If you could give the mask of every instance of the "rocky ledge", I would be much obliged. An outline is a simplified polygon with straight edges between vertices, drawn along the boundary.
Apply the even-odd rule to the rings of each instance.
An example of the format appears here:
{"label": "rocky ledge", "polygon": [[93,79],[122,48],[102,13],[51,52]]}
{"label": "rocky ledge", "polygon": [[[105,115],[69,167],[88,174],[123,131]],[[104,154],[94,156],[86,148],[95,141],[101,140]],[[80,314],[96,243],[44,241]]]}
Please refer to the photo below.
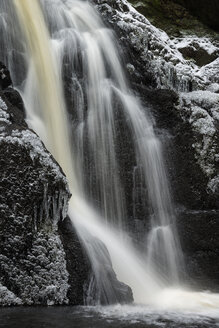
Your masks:
{"label": "rocky ledge", "polygon": [[[0,305],[65,304],[69,302],[67,295],[69,287],[68,281],[69,275],[66,268],[65,252],[57,230],[57,223],[66,217],[68,200],[70,196],[66,179],[59,166],[45,148],[43,144],[35,133],[27,128],[24,118],[24,113],[21,99],[18,93],[10,87],[10,78],[7,69],[2,65],[1,70],[0,113],[0,165],[1,169],[0,192]],[[17,108],[11,103],[17,103]]]}

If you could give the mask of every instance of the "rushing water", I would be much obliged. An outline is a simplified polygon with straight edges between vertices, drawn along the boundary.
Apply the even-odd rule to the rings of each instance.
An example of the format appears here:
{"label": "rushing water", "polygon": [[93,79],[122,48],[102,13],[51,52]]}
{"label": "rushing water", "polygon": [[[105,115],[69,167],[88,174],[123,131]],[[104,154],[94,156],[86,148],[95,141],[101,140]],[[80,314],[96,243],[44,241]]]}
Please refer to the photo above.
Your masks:
{"label": "rushing water", "polygon": [[[67,175],[72,196],[69,208],[69,214],[89,255],[99,291],[104,291],[109,302],[115,301],[108,275],[100,270],[101,247],[97,247],[95,237],[105,244],[110,254],[117,277],[132,288],[135,302],[150,305],[161,311],[168,309],[202,311],[207,308],[217,308],[219,304],[219,295],[204,293],[194,293],[177,287],[180,283],[179,271],[183,269],[183,261],[174,226],[174,210],[172,205],[169,187],[163,163],[161,145],[154,133],[152,124],[138,100],[133,96],[127,85],[119,59],[112,34],[104,25],[92,5],[87,2],[74,0],[14,0],[10,2],[3,0],[0,7],[2,11],[0,25],[4,41],[8,46],[9,53],[14,53],[13,57],[0,54],[12,71],[12,79],[23,97],[27,113],[27,122],[41,137]],[[116,149],[117,141],[117,128],[115,118],[117,112],[121,112],[134,145],[135,163],[147,188],[147,197],[146,201],[149,205],[150,229],[147,239],[147,253],[142,255],[139,251],[135,250],[126,233],[126,200],[121,179]],[[70,75],[71,87],[70,96],[73,108],[66,109],[62,76],[66,69]],[[95,179],[95,192],[84,171],[83,164],[87,159],[93,163],[89,176]],[[100,300],[97,293],[96,304]],[[18,66],[23,68],[23,72],[19,71]],[[128,309],[128,313],[136,311]],[[109,317],[115,312],[110,312]]]}
{"label": "rushing water", "polygon": [[[136,301],[143,302],[142,291],[149,299],[155,292],[155,285],[159,286],[158,264],[160,273],[173,284],[179,281],[178,272],[179,266],[178,259],[182,256],[171,226],[173,216],[173,212],[168,184],[161,156],[160,143],[154,134],[152,125],[137,100],[131,94],[127,87],[121,66],[118,59],[112,37],[109,32],[103,25],[91,5],[85,2],[71,1],[41,1],[45,12],[52,40],[50,39],[38,1],[14,0],[20,23],[26,42],[29,58],[27,78],[22,94],[27,110],[27,120],[30,126],[38,132],[63,169],[67,176],[72,194],[69,213],[89,254],[99,289],[103,289],[110,302],[116,298],[111,295],[111,284],[106,274],[100,273],[100,247],[96,247],[96,242],[93,236],[97,237],[108,247],[117,276],[132,287]],[[130,245],[125,248],[122,242],[117,240],[110,227],[103,227],[104,223],[87,203],[83,183],[77,183],[75,176],[77,170],[79,178],[84,176],[80,171],[80,164],[75,171],[73,158],[77,158],[82,165],[81,151],[72,151],[67,113],[63,94],[61,76],[62,67],[66,56],[72,70],[74,79],[80,84],[76,73],[79,67],[74,67],[74,61],[78,64],[81,57],[83,75],[87,77],[85,89],[81,101],[77,102],[78,122],[74,129],[78,130],[83,122],[86,126],[91,153],[94,160],[94,174],[97,179],[101,197],[100,202],[102,210],[102,216],[108,221],[112,219],[114,225],[121,229],[125,216],[122,188],[119,179],[118,167],[115,150],[115,143],[116,135],[114,123],[115,109],[115,97],[129,124],[136,151],[136,156],[142,165],[143,177],[148,188],[148,196],[153,212],[153,217],[151,231],[149,235],[147,265],[137,259]],[[72,135],[79,139],[79,145],[83,145],[83,131],[79,134]],[[126,274],[129,267],[134,267],[134,274]],[[83,99],[86,99],[87,111],[86,119],[82,120],[85,115],[85,105]],[[73,87],[73,98],[77,96]],[[34,20],[30,19],[34,12]],[[117,218],[118,224],[114,224]],[[101,234],[97,233],[101,228]],[[81,191],[78,186],[82,186]],[[125,257],[125,261],[120,260]]]}

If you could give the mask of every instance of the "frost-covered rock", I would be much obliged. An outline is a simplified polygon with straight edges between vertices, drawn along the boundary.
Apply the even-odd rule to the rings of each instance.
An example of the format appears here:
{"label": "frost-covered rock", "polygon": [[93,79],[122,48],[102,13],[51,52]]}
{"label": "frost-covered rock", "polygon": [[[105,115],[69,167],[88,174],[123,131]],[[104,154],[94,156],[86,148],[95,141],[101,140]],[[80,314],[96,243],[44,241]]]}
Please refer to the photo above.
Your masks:
{"label": "frost-covered rock", "polygon": [[5,287],[0,284],[0,306],[18,305],[21,305],[22,303],[21,299],[15,296],[15,294],[11,292]]}
{"label": "frost-covered rock", "polygon": [[[209,38],[199,38],[196,36],[187,36],[179,38],[171,38],[163,31],[152,25],[144,16],[139,13],[125,0],[113,0],[109,1],[101,0],[95,0],[98,9],[106,20],[119,34],[121,41],[128,43],[129,46],[138,56],[135,61],[141,61],[141,66],[152,74],[158,87],[173,89],[177,91],[188,91],[201,88],[205,88],[209,83],[209,78],[203,68],[200,72],[200,67],[195,64],[192,60],[186,60],[183,56],[179,49],[194,43],[199,45],[199,47],[211,54],[219,51],[218,43],[214,45]],[[217,63],[211,63],[212,69],[214,69]]]}
{"label": "frost-covered rock", "polygon": [[[63,304],[67,304],[68,300],[66,296],[69,287],[68,282],[68,274],[66,270],[66,266],[65,255],[62,244],[59,237],[56,232],[45,232],[41,231],[33,235],[31,242],[31,247],[27,248],[25,255],[21,253],[21,247],[17,247],[22,243],[24,244],[23,237],[22,239],[19,235],[8,238],[7,256],[0,253],[1,269],[2,276],[1,281],[8,286],[19,296],[20,302],[4,304],[2,305],[24,304],[31,305],[42,304],[46,305]],[[14,256],[9,257],[8,254],[14,252]],[[30,235],[26,237],[30,240]],[[14,250],[15,246],[18,250]]]}
{"label": "frost-covered rock", "polygon": [[41,304],[51,305],[56,304],[68,304],[67,294],[69,287],[68,281],[69,277],[66,267],[66,255],[58,233],[57,223],[66,217],[68,200],[70,196],[66,178],[58,165],[35,133],[27,128],[25,122],[21,118],[21,113],[8,102],[3,93],[0,93],[0,167],[1,171],[0,184],[0,305]]}
{"label": "frost-covered rock", "polygon": [[196,91],[182,94],[180,96],[179,110],[181,111],[181,115],[185,121],[189,122],[194,136],[194,141],[193,145],[198,164],[199,164],[204,174],[209,178],[208,187],[209,191],[214,193],[219,190],[219,176],[218,172],[219,156],[218,128],[219,122],[219,94],[208,91]]}
{"label": "frost-covered rock", "polygon": [[[185,40],[174,38],[175,39],[170,39],[167,34],[154,26],[143,16],[136,11],[126,0],[107,1],[103,0],[96,0],[97,7],[107,22],[110,22],[118,32],[122,41],[128,43],[129,47],[134,51],[137,56],[136,61],[141,61],[141,65],[144,70],[151,73],[156,83],[157,87],[168,88],[178,91],[186,92],[192,89],[203,88],[205,84],[205,76],[201,74],[198,66],[191,60],[186,60],[178,49],[180,48],[179,43],[182,47]],[[198,41],[197,37],[191,37],[190,41],[199,42],[200,47],[206,50],[206,44],[211,44],[212,51],[216,51],[216,47],[212,44],[210,40],[204,39],[206,40],[201,39]]]}

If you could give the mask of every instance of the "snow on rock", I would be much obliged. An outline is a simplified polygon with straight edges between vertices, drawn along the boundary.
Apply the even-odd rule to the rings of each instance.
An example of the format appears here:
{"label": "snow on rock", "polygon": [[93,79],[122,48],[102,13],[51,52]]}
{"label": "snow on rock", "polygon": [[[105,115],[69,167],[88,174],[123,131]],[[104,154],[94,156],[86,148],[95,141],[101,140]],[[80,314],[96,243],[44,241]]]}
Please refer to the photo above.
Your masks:
{"label": "snow on rock", "polygon": [[0,306],[18,305],[21,305],[22,303],[21,299],[15,296],[15,294],[10,291],[0,283]]}
{"label": "snow on rock", "polygon": [[7,106],[1,97],[0,98],[0,122],[3,123],[1,127],[0,128],[0,132],[4,130],[4,123],[8,125],[9,124],[11,124],[10,119],[10,117],[8,113],[7,112]]}
{"label": "snow on rock", "polygon": [[6,133],[1,133],[0,136],[0,142],[3,141],[5,142],[19,144],[23,146],[30,151],[30,156],[32,160],[36,159],[36,158],[40,160],[41,164],[50,167],[56,178],[59,178],[63,180],[67,187],[67,180],[66,178],[61,171],[60,168],[52,156],[48,151],[46,151],[44,146],[42,142],[39,138],[33,131],[29,130],[13,130],[9,136],[8,137]]}
{"label": "snow on rock", "polygon": [[69,276],[66,266],[66,255],[58,231],[58,222],[63,220],[67,216],[68,204],[70,194],[66,178],[61,169],[50,153],[46,149],[37,135],[32,131],[26,128],[25,122],[13,113],[20,110],[11,105],[8,101],[6,105],[0,96],[0,166],[1,170],[0,187],[0,306],[42,304],[46,305],[67,304],[68,300],[67,294],[69,287],[68,282]]}
{"label": "snow on rock", "polygon": [[[204,82],[204,88],[211,88],[211,85],[217,83],[218,85],[219,81],[219,57],[212,62],[205,66],[203,66],[197,74]],[[217,91],[218,93],[218,88]]]}
{"label": "snow on rock", "polygon": [[189,122],[194,134],[195,140],[196,140],[193,145],[198,163],[205,175],[209,178],[208,187],[209,191],[214,193],[218,190],[219,184],[219,178],[217,166],[219,161],[218,136],[219,112],[219,95],[209,91],[196,91],[188,93],[182,93],[180,96],[180,102],[178,107],[181,112],[181,115],[185,121]]}
{"label": "snow on rock", "polygon": [[[217,62],[208,64],[208,76],[205,69],[201,69],[191,60],[186,60],[178,49],[192,43],[198,43],[200,47],[205,50],[210,54],[214,53],[219,51],[219,46],[208,38],[199,38],[196,36],[185,36],[185,38],[171,38],[163,31],[152,25],[144,16],[139,13],[125,0],[112,0],[108,1],[102,0],[95,0],[98,9],[106,20],[112,24],[112,28],[118,30],[121,40],[126,42],[138,53],[143,65],[153,74],[157,84],[157,87],[168,88],[178,91],[186,92],[197,89],[204,89],[210,82],[212,70],[216,70],[218,66]],[[217,76],[219,75],[217,70]]]}
{"label": "snow on rock", "polygon": [[196,47],[197,45],[204,50],[210,55],[217,52],[218,51],[218,47],[212,43],[212,41],[207,37],[198,37],[195,35],[188,35],[188,36],[177,38],[173,38],[172,40],[177,49],[181,49],[190,46],[195,50],[197,49]]}
{"label": "snow on rock", "polygon": [[[21,304],[32,305],[42,304],[46,305],[63,304],[68,304],[67,293],[69,287],[68,282],[68,274],[66,270],[66,266],[65,255],[61,241],[54,231],[49,233],[41,231],[34,236],[32,243],[32,246],[27,252],[26,256],[17,261],[14,257],[10,258],[0,254],[1,265],[1,269],[3,272],[7,272],[7,278],[13,289],[18,291],[19,297],[18,299],[11,292],[11,302],[8,297],[4,300],[5,305]],[[15,247],[17,243],[21,241],[19,237],[14,236],[7,241]],[[20,257],[20,253],[16,256]],[[0,296],[1,294],[1,287],[0,289]],[[1,277],[0,281],[3,280]]]}
{"label": "snow on rock", "polygon": [[157,87],[169,88],[173,88],[179,91],[188,91],[191,87],[195,70],[195,66],[193,62],[186,61],[165,32],[153,26],[145,17],[140,14],[125,0],[107,1],[101,0],[97,1],[97,7],[104,17],[113,25],[117,25],[122,41],[126,41],[139,55],[140,59],[148,71],[152,73],[156,81]]}

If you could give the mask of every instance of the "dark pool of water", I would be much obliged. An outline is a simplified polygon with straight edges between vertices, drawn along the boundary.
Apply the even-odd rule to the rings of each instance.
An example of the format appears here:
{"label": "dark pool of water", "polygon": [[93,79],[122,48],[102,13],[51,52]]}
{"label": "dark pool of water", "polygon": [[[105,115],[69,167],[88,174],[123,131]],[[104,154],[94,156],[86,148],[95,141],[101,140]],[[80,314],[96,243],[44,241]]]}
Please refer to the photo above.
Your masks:
{"label": "dark pool of water", "polygon": [[0,327],[9,328],[110,328],[122,328],[126,327],[135,328],[209,328],[219,328],[219,319],[205,315],[193,314],[190,313],[184,314],[165,312],[161,313],[150,310],[134,307],[124,307],[120,306],[114,307],[91,308],[83,307],[67,307],[26,307],[4,308],[0,308]]}

